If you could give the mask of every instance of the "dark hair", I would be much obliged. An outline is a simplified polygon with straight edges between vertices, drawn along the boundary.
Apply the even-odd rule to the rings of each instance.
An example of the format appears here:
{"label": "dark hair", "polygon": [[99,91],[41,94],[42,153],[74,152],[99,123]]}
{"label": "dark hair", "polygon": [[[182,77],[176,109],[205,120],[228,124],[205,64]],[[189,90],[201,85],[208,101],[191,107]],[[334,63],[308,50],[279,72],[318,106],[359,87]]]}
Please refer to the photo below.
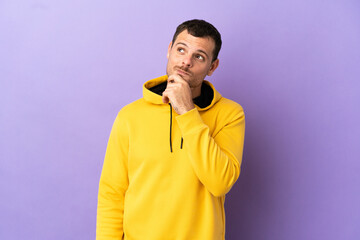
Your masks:
{"label": "dark hair", "polygon": [[221,48],[222,43],[221,36],[217,29],[211,24],[203,20],[193,19],[194,20],[189,20],[184,22],[178,26],[172,40],[173,45],[178,35],[185,30],[187,30],[189,34],[190,34],[195,37],[210,37],[214,40],[215,44],[215,47],[213,53],[213,57],[212,61],[215,61],[218,57],[219,52]]}

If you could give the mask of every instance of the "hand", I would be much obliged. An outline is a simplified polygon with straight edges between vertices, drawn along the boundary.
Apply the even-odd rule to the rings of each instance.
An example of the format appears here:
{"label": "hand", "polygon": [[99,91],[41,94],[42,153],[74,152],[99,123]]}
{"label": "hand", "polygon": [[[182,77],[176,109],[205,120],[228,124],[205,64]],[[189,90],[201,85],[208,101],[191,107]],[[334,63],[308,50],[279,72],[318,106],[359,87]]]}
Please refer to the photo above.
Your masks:
{"label": "hand", "polygon": [[170,75],[168,78],[168,82],[167,87],[163,93],[162,95],[162,99],[164,103],[168,103],[170,102],[174,110],[180,115],[185,113],[189,111],[194,108],[195,108],[194,104],[192,100],[192,95],[191,90],[189,85],[181,76],[177,75]]}

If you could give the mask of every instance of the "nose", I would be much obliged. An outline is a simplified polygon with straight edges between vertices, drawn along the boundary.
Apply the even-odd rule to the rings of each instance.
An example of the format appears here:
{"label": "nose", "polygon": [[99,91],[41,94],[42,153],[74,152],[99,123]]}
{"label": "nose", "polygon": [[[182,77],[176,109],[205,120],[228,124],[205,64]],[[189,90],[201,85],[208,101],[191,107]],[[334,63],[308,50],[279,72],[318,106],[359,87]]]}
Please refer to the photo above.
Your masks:
{"label": "nose", "polygon": [[192,65],[192,57],[189,55],[184,55],[182,63],[185,67],[191,67]]}

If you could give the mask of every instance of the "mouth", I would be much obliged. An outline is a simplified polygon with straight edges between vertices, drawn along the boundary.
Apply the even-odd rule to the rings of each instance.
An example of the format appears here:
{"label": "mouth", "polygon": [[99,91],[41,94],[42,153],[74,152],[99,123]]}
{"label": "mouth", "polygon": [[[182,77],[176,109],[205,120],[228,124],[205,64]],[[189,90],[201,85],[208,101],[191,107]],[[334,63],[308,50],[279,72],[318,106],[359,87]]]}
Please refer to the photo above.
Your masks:
{"label": "mouth", "polygon": [[181,69],[177,68],[176,67],[176,72],[180,75],[185,76],[186,75],[190,76],[190,73]]}

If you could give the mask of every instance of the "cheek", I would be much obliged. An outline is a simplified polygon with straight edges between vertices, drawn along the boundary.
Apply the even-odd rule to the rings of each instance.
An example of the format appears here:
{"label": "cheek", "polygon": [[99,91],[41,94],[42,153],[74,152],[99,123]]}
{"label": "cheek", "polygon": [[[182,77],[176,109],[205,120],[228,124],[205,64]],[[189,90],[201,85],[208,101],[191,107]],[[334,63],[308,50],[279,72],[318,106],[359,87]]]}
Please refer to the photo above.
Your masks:
{"label": "cheek", "polygon": [[207,75],[208,69],[206,67],[202,66],[201,67],[197,69],[197,73],[200,75],[205,76]]}
{"label": "cheek", "polygon": [[178,66],[176,65],[181,65],[181,63],[180,59],[176,58],[172,58],[170,62],[173,67]]}
{"label": "cheek", "polygon": [[178,55],[177,57],[175,53],[173,53],[170,58],[171,62],[176,62],[178,59]]}

